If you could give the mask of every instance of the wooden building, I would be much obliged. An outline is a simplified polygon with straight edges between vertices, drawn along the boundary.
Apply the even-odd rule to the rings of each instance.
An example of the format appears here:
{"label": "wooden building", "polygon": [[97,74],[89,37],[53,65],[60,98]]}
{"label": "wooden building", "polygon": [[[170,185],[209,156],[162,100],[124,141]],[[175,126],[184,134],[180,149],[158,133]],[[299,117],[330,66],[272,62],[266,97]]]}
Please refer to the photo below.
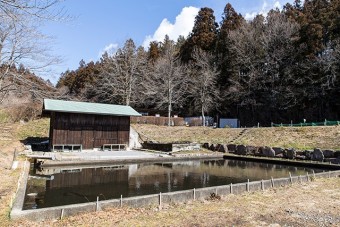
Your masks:
{"label": "wooden building", "polygon": [[139,116],[141,115],[129,106],[82,102],[68,101],[45,99],[43,106],[43,113],[50,113],[49,149],[53,150],[56,148],[63,150],[67,150],[76,148],[81,150],[86,149],[103,148],[103,146],[113,146],[122,144],[128,146],[129,142],[130,126],[130,116]]}

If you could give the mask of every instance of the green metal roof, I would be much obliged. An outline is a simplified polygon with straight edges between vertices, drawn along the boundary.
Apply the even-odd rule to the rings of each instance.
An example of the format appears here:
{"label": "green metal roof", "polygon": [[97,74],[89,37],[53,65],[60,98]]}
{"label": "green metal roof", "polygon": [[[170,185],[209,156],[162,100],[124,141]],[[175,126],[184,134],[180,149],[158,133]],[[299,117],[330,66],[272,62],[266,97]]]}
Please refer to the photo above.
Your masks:
{"label": "green metal roof", "polygon": [[105,115],[128,116],[142,116],[130,106],[118,105],[106,104],[96,103],[82,102],[70,101],[56,100],[48,99],[44,99],[43,111],[52,112],[58,112],[79,113],[92,114],[101,115]]}

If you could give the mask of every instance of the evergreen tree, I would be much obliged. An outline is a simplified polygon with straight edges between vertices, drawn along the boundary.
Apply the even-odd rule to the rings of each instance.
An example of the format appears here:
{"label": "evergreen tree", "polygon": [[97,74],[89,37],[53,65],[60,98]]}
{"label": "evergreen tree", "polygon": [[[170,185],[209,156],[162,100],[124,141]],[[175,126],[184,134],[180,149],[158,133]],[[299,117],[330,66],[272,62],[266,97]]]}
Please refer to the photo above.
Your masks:
{"label": "evergreen tree", "polygon": [[213,52],[215,47],[217,36],[217,31],[218,25],[215,20],[214,11],[210,8],[204,7],[206,8],[201,8],[197,16],[196,15],[194,26],[192,31],[187,40],[182,47],[180,52],[181,60],[186,63],[190,60],[192,60],[192,55],[195,48],[198,48],[209,52]]}
{"label": "evergreen tree", "polygon": [[228,78],[234,74],[237,73],[236,64],[234,60],[236,55],[230,50],[233,44],[229,37],[230,32],[239,29],[244,22],[244,18],[236,12],[230,3],[225,6],[222,18],[217,45],[217,49],[216,51],[218,60],[219,68],[221,73],[218,82],[224,90],[228,85]]}

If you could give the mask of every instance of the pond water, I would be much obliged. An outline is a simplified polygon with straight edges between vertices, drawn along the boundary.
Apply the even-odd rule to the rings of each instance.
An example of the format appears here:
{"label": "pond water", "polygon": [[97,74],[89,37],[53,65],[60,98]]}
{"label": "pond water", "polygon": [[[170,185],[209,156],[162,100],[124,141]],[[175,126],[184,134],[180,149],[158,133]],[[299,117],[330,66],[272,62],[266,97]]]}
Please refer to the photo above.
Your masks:
{"label": "pond water", "polygon": [[290,172],[294,175],[304,175],[308,172],[321,172],[321,169],[315,169],[274,164],[219,159],[217,160],[203,160],[149,163],[127,164],[121,165],[99,166],[95,168],[79,168],[75,167],[57,168],[45,168],[41,170],[33,169],[32,166],[31,176],[28,181],[24,206],[23,209],[33,209],[79,203],[96,201],[98,195],[101,200],[113,199],[122,197],[131,197],[141,195],[152,194],[191,189],[245,182],[249,179],[251,181],[265,179],[284,177],[288,177]]}

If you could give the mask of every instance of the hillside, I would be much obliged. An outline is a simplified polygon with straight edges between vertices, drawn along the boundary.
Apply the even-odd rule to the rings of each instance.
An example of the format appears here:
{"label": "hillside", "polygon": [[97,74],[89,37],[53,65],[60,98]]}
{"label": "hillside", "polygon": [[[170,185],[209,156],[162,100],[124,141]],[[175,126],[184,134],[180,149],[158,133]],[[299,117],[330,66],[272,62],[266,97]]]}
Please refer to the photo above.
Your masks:
{"label": "hillside", "polygon": [[187,141],[203,143],[207,142],[212,143],[217,143],[226,144],[230,143],[239,144],[259,146],[270,146],[291,147],[299,149],[308,149],[317,147],[319,148],[340,149],[340,126],[314,127],[289,127],[267,128],[227,129],[218,129],[198,127],[172,127],[148,125],[138,125],[136,124],[132,126],[140,133],[143,141],[171,142],[178,141]]}
{"label": "hillside", "polygon": [[[229,143],[249,145],[260,146],[272,146],[291,147],[299,149],[315,148],[316,147],[326,149],[340,149],[340,126],[312,127],[298,127],[248,128],[230,129],[226,128],[220,129],[215,129],[208,127],[188,127],[180,126],[172,127],[141,124],[132,124],[132,127],[140,134],[142,141],[171,142],[186,141],[203,143],[207,142],[212,143],[221,143],[225,144]],[[11,130],[12,139],[9,142],[8,138],[0,138],[0,152],[1,150],[1,145],[8,145],[24,139],[28,137],[48,137],[49,123],[49,119],[37,119],[24,124],[3,124],[12,129]],[[0,131],[4,134],[4,130]]]}

